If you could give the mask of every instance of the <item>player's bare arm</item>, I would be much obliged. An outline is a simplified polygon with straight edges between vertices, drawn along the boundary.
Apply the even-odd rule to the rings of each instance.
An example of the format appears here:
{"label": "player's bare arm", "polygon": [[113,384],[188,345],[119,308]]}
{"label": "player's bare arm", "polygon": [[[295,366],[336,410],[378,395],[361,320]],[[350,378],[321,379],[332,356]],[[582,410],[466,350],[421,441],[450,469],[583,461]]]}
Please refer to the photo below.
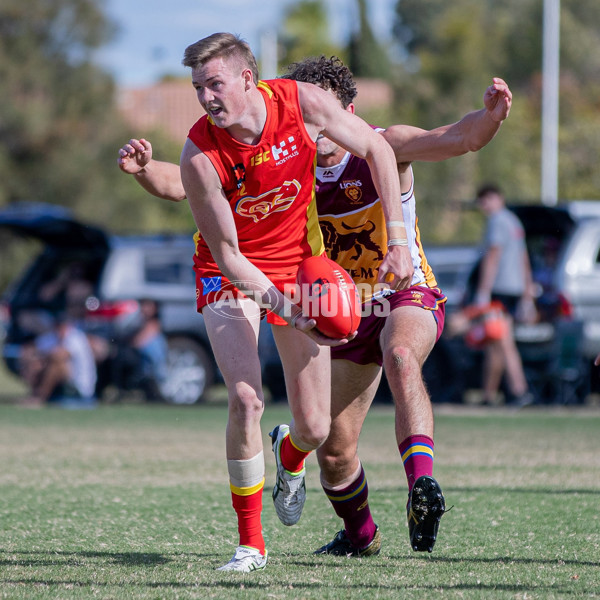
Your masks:
{"label": "player's bare arm", "polygon": [[485,108],[470,112],[457,122],[430,130],[404,125],[395,125],[388,128],[382,134],[394,150],[397,162],[426,161],[439,161],[462,155],[468,152],[478,151],[493,139],[504,120],[508,117],[512,102],[512,94],[505,81],[494,77],[492,83],[485,91],[483,99]]}
{"label": "player's bare arm", "polygon": [[132,139],[119,149],[118,165],[124,173],[132,174],[144,189],[153,195],[165,199],[178,202],[186,198],[185,193],[181,179],[179,166],[168,162],[153,160],[152,155],[152,145],[147,139]]}
{"label": "player's bare arm", "polygon": [[491,297],[492,289],[500,261],[501,249],[499,246],[491,246],[481,260],[479,280],[475,296],[475,303],[481,306],[489,304]]}
{"label": "player's bare arm", "polygon": [[[388,238],[402,242],[407,239],[403,222],[400,186],[394,152],[381,136],[365,122],[351,112],[343,109],[333,95],[312,84],[298,82],[300,103],[308,132],[315,139],[321,133],[346,150],[367,161],[383,208],[388,228]],[[413,265],[406,247],[402,245],[390,245],[379,270],[380,281],[388,282],[394,289],[402,289],[409,286],[412,279]]]}
{"label": "player's bare arm", "polygon": [[183,149],[181,161],[181,178],[189,203],[193,217],[200,233],[206,242],[222,273],[244,293],[255,300],[259,306],[271,310],[283,318],[291,325],[309,336],[318,344],[332,346],[347,343],[348,339],[335,340],[323,335],[315,328],[316,322],[312,319],[301,314],[301,310],[282,294],[266,276],[245,257],[239,248],[236,228],[229,204],[223,190],[218,174],[209,159],[188,138]]}

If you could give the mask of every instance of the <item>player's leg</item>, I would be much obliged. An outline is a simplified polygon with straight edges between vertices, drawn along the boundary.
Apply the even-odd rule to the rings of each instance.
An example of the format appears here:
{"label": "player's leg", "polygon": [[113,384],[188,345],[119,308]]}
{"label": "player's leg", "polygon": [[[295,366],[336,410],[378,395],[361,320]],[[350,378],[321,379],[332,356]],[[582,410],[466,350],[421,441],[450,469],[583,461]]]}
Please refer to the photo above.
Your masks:
{"label": "player's leg", "polygon": [[305,499],[305,458],[313,450],[319,447],[328,436],[330,423],[330,357],[329,348],[315,344],[307,335],[287,326],[273,326],[273,334],[282,361],[289,404],[292,415],[292,420],[289,425],[283,424],[275,428],[271,433],[277,466],[277,478],[273,493],[274,504],[279,518],[286,525],[294,525],[300,518]]}
{"label": "player's leg", "polygon": [[528,391],[528,385],[524,371],[522,359],[515,341],[512,321],[510,322],[508,334],[499,341],[503,351],[505,371],[508,385],[510,391],[513,396],[511,403],[520,406],[524,406],[533,402],[534,398]]}
{"label": "player's leg", "polygon": [[505,368],[505,355],[501,340],[493,340],[486,344],[484,352],[483,375],[483,382],[484,404],[495,404],[496,402],[502,379]]}
{"label": "player's leg", "polygon": [[381,337],[385,371],[396,408],[395,426],[397,442],[404,466],[409,489],[409,503],[407,507],[411,545],[415,550],[432,550],[440,520],[445,508],[444,500],[439,486],[433,477],[434,423],[432,406],[422,375],[422,367],[438,336],[438,327],[432,311],[415,306],[397,306],[387,319]]}
{"label": "player's leg", "polygon": [[422,367],[436,340],[437,326],[431,311],[413,306],[399,306],[394,309],[388,317],[380,338],[384,359],[384,366],[388,382],[397,408],[395,422],[397,440],[400,444],[407,436],[417,433],[432,437],[434,429],[434,421],[431,403],[422,375]]}
{"label": "player's leg", "polygon": [[63,384],[71,379],[71,359],[69,351],[65,347],[57,346],[49,353],[47,362],[35,391],[35,395],[40,398],[45,402],[50,398],[59,385]]}
{"label": "player's leg", "polygon": [[358,441],[364,420],[377,390],[381,376],[381,367],[374,363],[362,365],[344,359],[334,359],[332,363],[332,421],[329,437],[317,451],[317,456],[321,470],[321,484],[336,513],[344,521],[344,529],[337,533],[333,540],[317,550],[314,554],[326,554],[358,556],[366,556],[378,553],[381,545],[379,531],[373,520],[368,503],[368,485],[365,473],[357,453]]}
{"label": "player's leg", "polygon": [[264,408],[260,365],[257,349],[258,331],[260,319],[260,312],[256,303],[242,298],[233,305],[210,304],[203,309],[203,315],[214,355],[227,387],[229,408],[226,435],[226,450],[232,503],[237,515],[239,536],[239,544],[233,559],[220,569],[249,572],[265,567],[267,558],[261,523],[262,497],[264,482],[264,459],[260,421]]}

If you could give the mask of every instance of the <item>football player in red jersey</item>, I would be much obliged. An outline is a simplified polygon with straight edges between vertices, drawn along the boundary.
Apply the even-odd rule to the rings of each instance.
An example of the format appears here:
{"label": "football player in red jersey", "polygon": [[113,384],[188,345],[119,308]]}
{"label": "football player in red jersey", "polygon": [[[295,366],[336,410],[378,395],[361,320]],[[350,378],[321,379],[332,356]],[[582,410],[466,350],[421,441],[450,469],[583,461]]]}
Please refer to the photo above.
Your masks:
{"label": "football player in red jersey", "polygon": [[[390,242],[406,254],[412,265],[409,285],[390,286],[403,291],[387,292],[366,298],[372,316],[363,317],[358,336],[349,343],[332,349],[332,422],[330,437],[317,451],[324,490],[345,526],[332,541],[316,552],[367,557],[380,551],[381,537],[369,511],[367,481],[357,454],[358,434],[376,391],[384,364],[396,406],[396,435],[406,474],[409,491],[408,510],[411,544],[415,550],[431,550],[444,508],[444,501],[438,484],[433,478],[433,415],[429,398],[422,381],[421,368],[443,327],[443,297],[427,264],[420,243],[414,210],[413,178],[409,163],[414,160],[441,160],[480,149],[492,139],[509,112],[512,96],[504,81],[496,78],[484,93],[484,109],[469,113],[458,122],[429,131],[404,125],[393,126],[382,132],[394,150],[400,174],[402,193],[402,223],[390,237],[384,225],[381,203],[364,160],[352,156],[335,142],[323,136],[317,142],[317,207],[328,253],[351,273],[356,273],[356,282],[372,290],[378,282],[377,269]],[[152,148],[148,140],[132,140],[119,151],[121,168],[134,175],[146,189],[155,195],[173,200],[182,200],[185,196],[176,165],[151,159]],[[348,112],[352,112],[356,89],[350,72],[338,59],[322,57],[303,61],[293,66],[287,77],[314,83],[329,91]],[[351,244],[343,244],[343,234],[355,234]],[[390,310],[375,311],[377,305]]]}
{"label": "football player in red jersey", "polygon": [[[328,438],[330,422],[330,346],[349,341],[329,339],[315,329],[315,323],[282,293],[286,285],[294,285],[297,268],[304,259],[324,252],[314,198],[314,177],[317,137],[324,134],[368,162],[389,223],[401,221],[400,190],[393,151],[383,138],[358,117],[343,109],[333,96],[313,84],[284,80],[259,81],[256,62],[246,42],[229,33],[216,33],[187,47],[182,64],[191,68],[192,83],[205,114],[191,129],[181,155],[181,180],[197,227],[195,260],[198,306],[203,315],[212,349],[228,389],[229,403],[226,449],[233,506],[238,516],[239,544],[231,561],[219,569],[247,572],[266,567],[267,557],[261,522],[264,463],[260,422],[264,407],[257,337],[261,312],[276,326],[273,330],[286,377],[292,422],[276,428],[271,434],[277,465],[277,482],[272,494],[277,514],[284,524],[291,525],[299,520],[305,498],[304,459]],[[395,286],[407,285],[413,268],[400,248],[388,253],[381,268],[381,278],[389,276]]]}

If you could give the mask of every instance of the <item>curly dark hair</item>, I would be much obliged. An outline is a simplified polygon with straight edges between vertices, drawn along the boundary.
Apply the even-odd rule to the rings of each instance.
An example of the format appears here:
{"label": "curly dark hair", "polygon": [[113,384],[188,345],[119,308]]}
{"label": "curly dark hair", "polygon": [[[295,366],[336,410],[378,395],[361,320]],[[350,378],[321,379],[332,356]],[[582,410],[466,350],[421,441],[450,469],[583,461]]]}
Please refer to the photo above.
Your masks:
{"label": "curly dark hair", "polygon": [[357,94],[356,86],[351,72],[338,57],[334,56],[327,58],[322,55],[318,57],[310,57],[296,63],[289,65],[288,70],[281,78],[316,84],[326,90],[332,90],[345,109],[353,101]]}

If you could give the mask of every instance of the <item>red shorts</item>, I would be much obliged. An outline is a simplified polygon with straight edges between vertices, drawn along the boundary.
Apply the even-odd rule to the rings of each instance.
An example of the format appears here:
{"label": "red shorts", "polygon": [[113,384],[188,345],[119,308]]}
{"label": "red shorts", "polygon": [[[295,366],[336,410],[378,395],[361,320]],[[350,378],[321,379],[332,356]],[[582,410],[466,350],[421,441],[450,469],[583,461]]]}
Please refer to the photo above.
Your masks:
{"label": "red shorts", "polygon": [[[221,302],[227,302],[247,297],[225,277],[219,274],[215,275],[200,272],[196,269],[195,273],[196,279],[196,297],[197,311],[201,312],[206,305]],[[267,275],[279,291],[283,293],[286,286],[291,285],[295,285],[296,281],[295,275],[286,274],[284,275]],[[275,325],[287,325],[287,322],[281,317],[271,311],[264,311],[268,322]]]}
{"label": "red shorts", "polygon": [[446,297],[439,288],[429,288],[424,286],[416,285],[407,289],[394,292],[378,300],[372,300],[362,305],[362,316],[357,335],[353,340],[344,345],[331,348],[331,359],[344,359],[362,365],[377,363],[380,367],[383,363],[383,355],[379,340],[388,315],[394,310],[403,306],[415,306],[431,311],[437,325],[436,342],[439,338],[443,330],[445,318],[445,307]]}

